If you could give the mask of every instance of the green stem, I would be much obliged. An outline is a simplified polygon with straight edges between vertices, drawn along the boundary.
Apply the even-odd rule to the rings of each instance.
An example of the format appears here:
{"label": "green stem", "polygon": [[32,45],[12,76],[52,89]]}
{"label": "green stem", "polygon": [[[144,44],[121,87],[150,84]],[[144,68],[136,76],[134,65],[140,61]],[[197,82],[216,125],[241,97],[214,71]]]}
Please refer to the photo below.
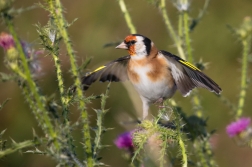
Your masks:
{"label": "green stem", "polygon": [[42,120],[40,123],[41,126],[44,131],[45,134],[49,135],[52,140],[53,140],[55,148],[58,150],[60,149],[60,144],[57,139],[57,134],[54,130],[53,126],[48,115],[48,113],[44,105],[44,101],[43,97],[39,95],[38,90],[35,83],[32,79],[32,76],[25,53],[18,38],[16,31],[14,29],[13,23],[11,17],[6,14],[4,18],[6,22],[10,32],[12,34],[17,50],[18,50],[25,75],[25,79],[29,88],[30,92],[30,93],[34,98],[36,102],[37,106],[37,110],[39,111],[40,116]]}
{"label": "green stem", "polygon": [[[194,60],[193,59],[191,43],[190,36],[189,19],[189,17],[188,10],[184,10],[183,12],[182,10],[183,26],[183,36],[185,40],[186,49],[187,55],[187,61],[193,63]],[[202,111],[201,102],[198,93],[198,91],[196,90],[193,91],[192,100],[195,112],[196,115],[201,118],[203,115]],[[186,0],[184,0],[183,4],[188,4],[188,1]]]}
{"label": "green stem", "polygon": [[180,152],[182,156],[182,167],[187,167],[188,165],[188,161],[187,157],[186,148],[185,144],[182,138],[181,131],[181,123],[180,125],[181,118],[176,107],[174,107],[173,106],[175,119],[176,131],[178,144],[180,148]]}
{"label": "green stem", "polygon": [[183,17],[182,13],[179,13],[179,17],[178,26],[178,35],[181,40],[183,36]]}
{"label": "green stem", "polygon": [[26,141],[19,143],[14,143],[13,147],[11,148],[5,149],[4,151],[0,151],[0,158],[1,158],[9,154],[13,153],[22,149],[28,147],[32,146],[36,144],[34,141],[28,140],[30,141]]}
{"label": "green stem", "polygon": [[190,38],[190,34],[189,36],[190,31],[188,21],[189,23],[189,18],[188,11],[183,11],[183,16],[184,26],[183,31],[184,29],[184,34],[186,45],[187,57],[187,61],[191,62],[192,64],[193,62],[192,51],[191,47]]}
{"label": "green stem", "polygon": [[90,130],[88,119],[88,114],[86,110],[86,106],[84,100],[80,100],[84,98],[83,93],[83,92],[81,88],[81,83],[79,78],[78,69],[76,61],[76,56],[72,47],[70,39],[67,32],[67,25],[63,16],[63,12],[60,0],[48,0],[49,5],[51,14],[55,17],[56,24],[66,46],[67,52],[69,56],[70,60],[71,67],[71,71],[74,78],[74,83],[76,87],[76,95],[79,100],[79,107],[82,112],[81,111],[81,115],[84,125],[83,123],[84,143],[84,147],[87,159],[87,165],[88,167],[92,167],[93,165],[92,152],[92,148]]}
{"label": "green stem", "polygon": [[179,145],[181,150],[182,158],[182,167],[187,167],[187,163],[188,163],[186,151],[185,145],[180,135],[178,137]]}
{"label": "green stem", "polygon": [[60,92],[60,97],[63,108],[63,112],[61,113],[63,113],[64,123],[68,124],[69,121],[68,120],[69,107],[68,104],[70,100],[71,99],[68,99],[65,93],[64,87],[64,83],[62,73],[60,62],[58,55],[59,54],[56,54],[52,53],[52,55],[54,62],[56,70],[57,77],[59,90]]}
{"label": "green stem", "polygon": [[197,17],[198,22],[201,18],[202,20],[202,18],[206,12],[207,9],[209,5],[210,0],[205,0],[205,2],[203,8],[199,14],[198,19]]}
{"label": "green stem", "polygon": [[182,43],[181,40],[176,34],[172,26],[167,13],[165,5],[165,0],[161,0],[159,4],[159,8],[161,12],[161,14],[163,18],[168,31],[170,34],[173,40],[174,41],[178,51],[179,55],[182,59],[186,59],[184,51],[182,47]]}
{"label": "green stem", "polygon": [[10,68],[12,69],[14,73],[15,73],[24,80],[28,79],[27,78],[25,74],[21,71],[20,70],[17,64],[17,62],[15,65],[11,63],[9,63]]}
{"label": "green stem", "polygon": [[204,167],[209,167],[207,163],[207,162],[204,151],[205,147],[202,148],[202,146],[199,140],[199,139],[194,142],[194,147],[196,151],[196,153],[199,158],[199,160],[197,160],[199,164],[199,166]]}
{"label": "green stem", "polygon": [[129,29],[131,34],[136,34],[136,29],[132,22],[132,21],[126,6],[124,0],[118,0],[119,5],[121,10],[124,15],[125,20],[127,25]]}
{"label": "green stem", "polygon": [[103,129],[102,124],[102,116],[103,118],[102,114],[103,115],[101,110],[97,110],[96,113],[97,111],[97,123],[96,136],[94,141],[94,145],[93,154],[94,158],[97,158],[98,154],[98,150],[101,144],[101,137]]}
{"label": "green stem", "polygon": [[210,160],[208,162],[210,167],[217,167],[218,166],[216,162],[213,157],[213,153],[210,142],[209,142],[209,138],[205,138],[208,139],[208,140],[204,141],[204,146],[202,147],[204,147],[206,151],[206,155],[208,156],[208,160]]}
{"label": "green stem", "polygon": [[190,27],[190,31],[194,31],[193,30],[198,24],[206,12],[207,9],[209,5],[210,0],[205,0],[205,2],[203,8],[200,12],[197,18],[193,20],[192,25]]}
{"label": "green stem", "polygon": [[241,82],[241,87],[239,95],[238,106],[238,108],[236,114],[236,119],[237,119],[242,115],[244,104],[245,99],[246,95],[247,81],[247,74],[248,62],[248,58],[250,47],[249,48],[250,40],[250,36],[242,40],[243,50],[242,65]]}
{"label": "green stem", "polygon": [[[188,9],[184,9],[182,12],[183,24],[182,28],[183,30],[183,37],[185,40],[185,44],[187,56],[187,61],[193,63],[194,60],[193,59],[191,43],[190,35],[189,18]],[[201,104],[197,89],[192,92],[192,101],[194,108],[195,113],[198,117],[202,118],[203,116]],[[189,0],[185,0],[181,3],[186,4],[190,3],[187,1]]]}
{"label": "green stem", "polygon": [[105,94],[102,94],[101,101],[101,110],[96,110],[97,114],[97,125],[96,136],[94,142],[94,149],[93,154],[96,159],[98,155],[98,151],[100,147],[101,149],[101,141],[102,133],[103,133],[105,129],[103,127],[103,120],[104,116],[107,111],[105,108],[106,103],[106,99],[108,98],[109,89],[110,83],[108,86]]}
{"label": "green stem", "polygon": [[29,93],[30,93],[28,88],[25,84],[22,88],[24,96],[25,96],[26,100],[28,103],[30,108],[31,108],[36,119],[37,120],[39,121],[40,117],[39,118],[40,114],[37,109],[36,106],[35,102],[30,98]]}
{"label": "green stem", "polygon": [[199,161],[199,166],[204,167],[216,167],[217,165],[213,157],[213,153],[211,149],[211,146],[209,142],[209,137],[210,137],[209,135],[203,138],[204,139],[200,138],[196,139],[194,143],[194,148],[196,151],[195,153],[197,154],[199,158],[198,163]]}

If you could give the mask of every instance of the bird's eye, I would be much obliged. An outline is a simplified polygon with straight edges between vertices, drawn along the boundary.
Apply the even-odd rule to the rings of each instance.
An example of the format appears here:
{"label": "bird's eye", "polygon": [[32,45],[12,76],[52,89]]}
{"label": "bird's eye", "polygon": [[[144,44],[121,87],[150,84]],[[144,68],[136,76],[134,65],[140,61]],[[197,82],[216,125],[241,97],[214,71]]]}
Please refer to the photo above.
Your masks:
{"label": "bird's eye", "polygon": [[131,46],[132,45],[136,43],[136,42],[137,41],[133,40],[131,41],[130,42]]}
{"label": "bird's eye", "polygon": [[136,42],[137,41],[133,40],[125,43],[129,46],[130,46],[135,44]]}

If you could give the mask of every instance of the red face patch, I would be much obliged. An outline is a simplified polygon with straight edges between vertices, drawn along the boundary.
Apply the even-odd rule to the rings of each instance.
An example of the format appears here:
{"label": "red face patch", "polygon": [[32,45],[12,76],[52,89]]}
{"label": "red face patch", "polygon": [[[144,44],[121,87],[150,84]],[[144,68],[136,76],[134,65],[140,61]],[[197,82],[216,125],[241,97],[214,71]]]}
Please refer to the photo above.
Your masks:
{"label": "red face patch", "polygon": [[130,35],[125,38],[125,42],[129,42],[135,40],[136,42],[136,36]]}
{"label": "red face patch", "polygon": [[[126,44],[131,42],[132,41],[136,41],[136,36],[130,35],[126,37],[124,41]],[[131,56],[135,55],[135,45],[129,45],[128,51]]]}
{"label": "red face patch", "polygon": [[136,55],[135,54],[135,49],[134,45],[131,45],[128,50],[129,54],[132,56]]}

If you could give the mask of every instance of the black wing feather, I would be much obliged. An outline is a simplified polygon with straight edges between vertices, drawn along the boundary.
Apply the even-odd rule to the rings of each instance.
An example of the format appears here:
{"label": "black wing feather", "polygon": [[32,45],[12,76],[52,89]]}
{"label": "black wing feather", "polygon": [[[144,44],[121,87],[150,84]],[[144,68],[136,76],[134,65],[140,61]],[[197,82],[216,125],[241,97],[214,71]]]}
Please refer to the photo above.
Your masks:
{"label": "black wing feather", "polygon": [[193,65],[177,56],[165,51],[161,51],[161,52],[167,59],[169,63],[171,70],[173,76],[176,84],[180,92],[185,96],[187,96],[193,88],[198,87],[206,88],[207,89],[212,92],[214,92],[219,95],[222,90],[212,79],[207,76],[196,67]]}
{"label": "black wing feather", "polygon": [[92,72],[86,74],[82,79],[83,90],[87,90],[91,84],[97,80],[104,82],[108,81],[111,82],[115,82],[124,81],[128,79],[126,66],[127,66],[128,61],[130,58],[130,56],[129,55],[117,59],[105,65],[98,68]]}

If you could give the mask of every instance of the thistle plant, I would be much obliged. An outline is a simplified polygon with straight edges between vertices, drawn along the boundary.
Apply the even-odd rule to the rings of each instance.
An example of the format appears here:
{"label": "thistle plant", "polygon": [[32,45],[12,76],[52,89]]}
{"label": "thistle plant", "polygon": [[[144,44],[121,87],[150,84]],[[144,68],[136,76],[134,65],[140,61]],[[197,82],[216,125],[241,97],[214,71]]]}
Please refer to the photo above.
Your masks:
{"label": "thistle plant", "polygon": [[[66,17],[67,13],[60,0],[45,0],[40,4],[35,6],[41,8],[48,12],[47,24],[38,23],[33,27],[37,32],[38,39],[41,49],[35,49],[32,44],[20,38],[15,23],[16,16],[22,17],[21,13],[34,8],[34,6],[23,9],[16,9],[12,7],[14,1],[0,0],[0,13],[2,21],[6,28],[6,32],[1,32],[0,39],[0,45],[3,49],[4,55],[4,63],[9,73],[0,72],[0,82],[14,82],[19,86],[26,103],[29,107],[39,127],[43,133],[38,135],[33,129],[33,138],[17,143],[14,139],[7,140],[5,135],[8,130],[0,129],[0,158],[4,158],[15,152],[24,152],[23,156],[30,154],[49,157],[54,160],[57,166],[69,166],[90,167],[106,165],[102,158],[102,150],[107,153],[109,149],[104,139],[106,135],[114,134],[114,127],[106,128],[106,119],[114,119],[106,116],[112,106],[108,106],[109,89],[113,86],[109,83],[104,93],[87,96],[81,84],[81,78],[85,69],[92,59],[86,58],[82,64],[78,63],[77,51],[75,51],[68,28],[75,25],[76,18],[72,23],[68,23]],[[208,128],[208,123],[207,112],[201,102],[203,97],[199,91],[193,91],[190,97],[193,114],[188,114],[183,105],[173,99],[167,100],[158,110],[158,114],[153,116],[151,120],[138,121],[134,128],[121,133],[116,139],[111,140],[121,150],[129,166],[138,167],[158,166],[163,167],[167,166],[175,167],[179,166],[186,167],[190,166],[207,167],[218,166],[216,161],[210,140],[216,130]],[[174,0],[170,2],[165,0],[149,0],[145,2],[154,5],[153,10],[159,11],[167,32],[164,36],[171,39],[180,57],[190,62],[203,71],[206,67],[206,63],[196,59],[197,50],[192,47],[192,41],[191,32],[195,31],[200,22],[204,22],[204,15],[208,9],[209,0],[205,0],[202,10],[194,17],[190,12],[190,8],[194,5],[192,0]],[[244,110],[247,94],[247,90],[250,85],[248,66],[249,64],[252,28],[252,22],[250,17],[246,17],[239,28],[229,27],[242,45],[240,93],[236,105],[223,95],[218,98],[230,107],[233,122],[228,125],[226,129],[228,135],[239,144],[252,146],[252,134],[250,122],[251,118],[244,116]],[[58,88],[55,92],[58,96],[45,93],[40,86],[40,74],[43,69],[37,57],[46,55],[52,59]],[[134,19],[127,1],[117,0],[118,5],[130,33],[134,34],[141,29],[134,24]],[[68,85],[64,76],[64,70],[60,56],[64,46],[70,66],[71,86]],[[177,22],[173,22],[170,18],[172,14],[167,9],[167,4],[172,5],[177,9]],[[0,112],[7,105],[12,103],[11,97],[0,102]],[[79,118],[75,121],[70,118],[74,107],[78,108],[77,113]],[[91,107],[90,103],[99,101],[100,108]],[[74,132],[82,133],[82,140],[75,137]],[[89,110],[94,111],[90,115]],[[94,114],[96,119],[93,123]]]}
{"label": "thistle plant", "polygon": [[[250,122],[250,118],[243,117],[244,108],[247,92],[246,94],[249,83],[248,70],[251,40],[252,28],[252,19],[249,17],[245,17],[243,21],[243,22],[239,28],[234,28],[230,26],[229,27],[229,28],[238,38],[242,45],[242,50],[241,72],[241,76],[240,89],[238,102],[237,106],[233,105],[229,105],[229,106],[232,111],[233,116],[235,121],[229,124],[226,128],[227,134],[231,137],[237,137],[237,140],[238,144],[240,143],[249,145],[251,148],[251,140],[252,142],[251,135],[251,129],[249,126]],[[229,100],[226,100],[227,98],[223,97],[227,103],[225,104],[230,104]]]}
{"label": "thistle plant", "polygon": [[[202,111],[202,107],[200,103],[200,99],[197,91],[193,91],[192,103],[196,109],[196,116],[186,117],[184,113],[182,113],[184,119],[180,119],[180,115],[176,109],[177,107],[176,103],[173,102],[175,109],[174,111],[175,119],[171,121],[176,126],[177,133],[173,135],[165,131],[163,135],[167,138],[163,138],[163,142],[167,142],[168,138],[173,138],[178,143],[179,149],[179,153],[182,157],[181,161],[183,167],[188,167],[188,158],[187,151],[185,145],[184,139],[181,137],[183,133],[181,130],[181,122],[187,121],[191,118],[195,117],[196,119],[190,122],[186,122],[185,126],[184,128],[188,127],[187,130],[193,129],[199,132],[199,133],[194,134],[190,132],[189,133],[193,139],[194,143],[199,143],[202,137],[208,137],[207,132],[205,129],[206,124],[204,120],[202,120],[203,115]],[[193,60],[192,51],[190,43],[191,40],[189,34],[190,30],[189,23],[190,22],[188,10],[190,5],[188,1],[174,1],[175,6],[176,6],[181,14],[184,21],[182,23],[180,22],[178,30],[178,35],[175,31],[170,20],[166,10],[166,2],[163,0],[158,1],[150,1],[151,3],[156,5],[159,9],[163,18],[168,31],[176,46],[179,54],[181,58],[186,59],[186,54],[189,61],[192,62]],[[203,155],[198,157],[200,162],[204,163],[195,163],[201,166],[215,166],[215,163],[212,157],[212,153],[210,153],[211,156],[205,155],[207,152],[211,152],[211,148],[207,148],[206,145],[195,144],[195,150],[202,149],[209,150],[205,152],[201,152]],[[143,147],[149,137],[153,134],[159,130],[153,130],[154,132],[149,133],[145,135],[139,139],[140,143],[137,143],[138,148],[133,158],[133,160]],[[202,126],[200,123],[198,127],[189,127],[199,122],[204,122]],[[129,21],[130,19],[126,20],[128,27],[132,27],[133,23]],[[150,127],[160,126],[157,121],[153,121],[158,125],[152,124],[151,123]],[[160,159],[160,166],[164,166],[164,159]],[[165,146],[161,149],[166,151],[166,144],[160,144]],[[166,152],[162,151],[161,157],[164,157]],[[130,29],[130,33],[134,33],[134,29]],[[209,137],[205,139],[206,143]],[[186,46],[185,48],[181,47],[184,45]],[[160,115],[164,114],[161,111]],[[185,44],[182,42],[185,41]],[[206,10],[206,8],[203,9]]]}

